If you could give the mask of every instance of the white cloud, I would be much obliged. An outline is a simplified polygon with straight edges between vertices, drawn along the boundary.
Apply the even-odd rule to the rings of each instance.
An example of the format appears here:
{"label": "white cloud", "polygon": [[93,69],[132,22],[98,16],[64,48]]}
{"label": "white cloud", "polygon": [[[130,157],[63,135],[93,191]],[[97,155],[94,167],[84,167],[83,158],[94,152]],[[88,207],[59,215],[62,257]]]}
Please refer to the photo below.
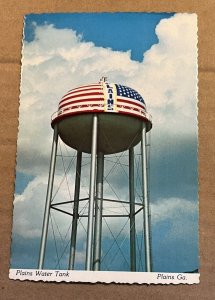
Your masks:
{"label": "white cloud", "polygon": [[159,42],[144,54],[143,62],[131,61],[130,52],[120,52],[95,46],[92,42],[85,42],[71,29],[56,29],[51,25],[35,26],[35,39],[31,42],[26,42],[23,49],[22,70],[22,80],[20,102],[20,117],[18,147],[18,159],[17,170],[35,175],[47,172],[50,153],[52,134],[50,123],[51,116],[57,109],[58,102],[67,90],[83,84],[98,82],[101,76],[107,76],[110,81],[124,84],[135,88],[144,96],[150,112],[153,116],[154,124],[153,134],[158,135],[160,131],[174,132],[177,127],[177,134],[192,133],[196,131],[196,124],[194,120],[196,111],[196,100],[197,52],[196,48],[197,38],[196,33],[197,27],[195,14],[177,14],[171,18],[161,20],[156,29]]}
{"label": "white cloud", "polygon": [[156,33],[159,40],[158,44],[153,45],[144,55],[144,61],[139,66],[138,74],[137,78],[129,79],[130,85],[135,84],[145,97],[149,110],[153,114],[154,126],[167,131],[171,131],[177,129],[178,133],[192,132],[196,130],[196,124],[195,120],[196,116],[197,86],[197,18],[195,14],[177,14],[169,19],[162,19],[156,28]]}
{"label": "white cloud", "polygon": [[[14,222],[15,225],[13,229],[15,233],[27,238],[33,238],[41,236],[43,214],[45,202],[45,198],[47,186],[47,177],[41,176],[32,180],[25,189],[22,195],[17,195],[15,199]],[[190,235],[196,227],[196,220],[198,208],[198,204],[185,199],[175,198],[170,198],[166,199],[159,199],[156,203],[152,203],[151,205],[152,227],[164,221],[169,221],[172,225],[169,231],[169,237],[174,237],[178,239]],[[129,222],[127,218],[105,218],[103,228],[103,237],[111,237],[109,227],[114,234],[118,234],[124,226],[121,236],[129,236]],[[63,237],[66,233],[70,235],[71,225],[71,217],[59,212],[55,213],[52,209],[53,223],[58,235],[58,227]],[[68,180],[70,188],[70,194],[69,196],[66,180],[61,185],[53,203],[58,203],[62,198],[65,201],[69,201],[71,196],[73,199],[74,183],[72,186],[72,180],[73,174]],[[103,203],[104,207],[104,214],[110,214],[114,213],[119,214],[125,214],[129,213],[129,206],[123,206],[116,203],[106,201]],[[78,238],[84,242],[86,237],[86,233],[81,223],[86,227],[87,219],[82,217],[79,225]],[[136,215],[136,228],[137,232],[141,232],[143,229],[143,212]],[[62,181],[62,176],[55,176],[55,182],[53,192],[53,196]],[[80,211],[85,205],[85,210],[84,214],[87,214],[88,208],[85,201],[80,204]],[[72,205],[58,207],[60,208],[72,212]],[[81,190],[82,197],[86,197],[86,189],[82,185]],[[106,198],[112,198],[106,194]],[[119,190],[119,194],[123,193]],[[124,227],[126,222],[128,224]],[[51,227],[50,229],[50,236],[51,234]]]}
{"label": "white cloud", "polygon": [[[36,238],[41,236],[43,215],[45,204],[45,200],[47,188],[47,180],[46,176],[38,176],[29,183],[22,194],[15,196],[14,207],[14,227],[13,229],[14,233],[18,234],[26,238]],[[71,169],[70,175],[67,175],[67,179],[59,175],[55,176],[54,186],[53,191],[54,199],[53,203],[62,202],[62,198],[65,201],[70,201],[74,196],[74,174]],[[60,212],[56,212],[52,208],[51,213],[53,217],[53,223],[59,227],[62,237],[71,229],[71,222],[72,218]],[[125,207],[116,203],[104,201],[103,205],[104,209],[104,214],[113,214],[111,213],[120,214],[128,214],[129,206]],[[110,219],[106,218],[106,221],[114,232],[119,232],[121,228],[127,220],[120,218],[111,218],[111,224]],[[87,219],[83,217],[79,219],[79,230],[78,235],[79,239],[86,239],[86,234],[85,230],[87,225]],[[87,195],[89,182],[86,178],[81,183],[80,199],[89,196]],[[79,205],[79,214],[88,214],[88,201],[81,201]],[[68,212],[72,213],[73,205],[70,204],[58,206],[59,209],[64,209]],[[103,234],[105,236],[111,233],[106,225]],[[106,193],[105,196],[110,199],[114,197],[112,197]],[[121,194],[123,190],[119,190],[118,193]],[[59,229],[55,226],[56,233]],[[50,235],[52,229],[50,227]]]}
{"label": "white cloud", "polygon": [[[159,247],[159,244],[165,239],[167,246],[183,243],[191,245],[196,238],[197,214],[198,210],[197,205],[185,199],[173,198],[161,199],[156,203],[151,205],[152,217],[152,239],[154,247],[153,249]],[[21,196],[17,196],[15,204],[13,234],[17,237],[30,241],[41,238],[43,213],[45,204],[46,184],[46,178],[42,177],[37,177],[27,186],[24,192]],[[60,259],[60,266],[67,267],[68,261],[69,242],[71,233],[71,217],[61,213],[51,210],[51,215],[47,247],[49,250],[50,242],[54,243],[52,225],[54,229],[55,241]],[[125,247],[129,239],[129,220],[126,218],[105,218],[103,221],[103,226],[102,237],[104,242],[106,238],[113,239],[107,246],[102,245],[103,250],[102,253],[103,258],[111,248],[114,241],[112,234],[117,238],[119,245]],[[86,251],[85,253],[86,243],[86,233],[82,225],[83,224],[86,230],[87,218],[81,218],[81,222],[78,223],[76,262],[76,266],[80,265],[84,266]],[[143,231],[143,210],[136,217],[136,233],[139,237],[139,244]],[[66,187],[63,185],[58,194],[59,199],[69,199]],[[112,203],[104,203],[106,213],[110,213],[116,205]],[[160,237],[154,238],[154,233],[165,223],[169,224],[166,229],[159,229]],[[56,254],[54,245],[47,258],[53,261]],[[57,185],[59,185],[61,178],[57,177],[55,183],[56,183],[55,190]],[[115,251],[116,245],[108,254],[112,256]],[[36,261],[39,252],[33,254]],[[117,260],[122,257],[118,255]],[[166,256],[163,253],[161,258]],[[27,247],[25,251],[28,251]]]}
{"label": "white cloud", "polygon": [[[145,97],[149,111],[153,116],[154,124],[153,135],[158,135],[162,131],[174,135],[176,131],[179,135],[195,133],[196,127],[195,119],[196,107],[197,61],[196,38],[196,15],[184,14],[178,14],[167,20],[162,20],[155,29],[160,41],[144,54],[144,60],[140,62],[132,61],[129,51],[124,53],[98,47],[91,42],[83,42],[80,37],[74,31],[67,29],[56,29],[52,25],[36,26],[34,41],[25,44],[22,63],[22,81],[20,101],[20,121],[18,147],[17,170],[29,174],[36,176],[28,185],[22,194],[17,196],[15,202],[13,232],[27,238],[40,237],[47,184],[47,177],[51,147],[52,131],[50,124],[51,114],[57,110],[58,102],[67,90],[83,84],[98,82],[101,76],[107,76],[110,81],[127,85],[136,89]],[[168,236],[182,236],[186,224],[187,236],[191,236],[193,226],[192,222],[197,210],[196,205],[185,199],[169,198],[152,204],[152,222],[154,226],[165,220],[169,220],[173,224]],[[55,217],[62,232],[66,233],[71,222],[71,218],[56,212]],[[125,222],[120,218],[115,218],[111,222],[111,228],[115,233],[120,231]],[[58,194],[59,199],[68,199],[68,192],[65,181]],[[137,231],[142,230],[142,212],[137,217]],[[55,188],[61,182],[60,171],[55,178]],[[85,176],[86,189],[82,187],[82,194],[87,193],[88,185],[87,173]],[[84,240],[86,235],[80,225],[79,238]],[[112,203],[105,203],[105,209],[110,210],[115,210]],[[103,236],[109,235],[108,228],[104,226]],[[82,251],[78,255],[78,260],[82,261],[84,257]],[[71,194],[74,190],[74,180],[70,184]],[[123,186],[118,194],[122,195],[125,191]],[[75,172],[70,172],[70,180],[73,176]],[[109,190],[106,183],[105,188]],[[184,226],[180,227],[183,221]]]}
{"label": "white cloud", "polygon": [[[30,182],[24,191],[21,195],[16,195],[14,203],[14,213],[13,220],[14,224],[13,228],[13,232],[22,236],[26,238],[33,238],[41,236],[41,232],[43,216],[45,202],[45,198],[47,186],[47,177],[37,177]],[[56,177],[56,183],[60,179]]]}
{"label": "white cloud", "polygon": [[171,227],[168,232],[168,238],[173,239],[181,239],[192,238],[192,235],[196,233],[196,229],[198,218],[198,202],[192,202],[188,200],[179,198],[170,198],[166,199],[161,199],[156,203],[151,204],[151,209],[152,225],[158,225],[164,221],[170,221]]}

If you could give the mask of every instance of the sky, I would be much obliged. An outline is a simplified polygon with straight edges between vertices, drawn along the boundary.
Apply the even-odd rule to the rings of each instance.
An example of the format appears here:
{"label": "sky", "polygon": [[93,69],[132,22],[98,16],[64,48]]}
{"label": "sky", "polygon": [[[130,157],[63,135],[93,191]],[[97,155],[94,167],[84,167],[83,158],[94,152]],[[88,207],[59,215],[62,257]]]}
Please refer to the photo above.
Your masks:
{"label": "sky", "polygon": [[[198,255],[198,217],[197,144],[197,19],[195,14],[114,13],[77,14],[55,14],[27,15],[25,19],[24,40],[22,54],[22,66],[20,104],[19,133],[17,145],[17,159],[11,263],[11,267],[20,268],[36,268],[37,264],[49,165],[52,136],[52,130],[50,124],[51,115],[56,111],[59,100],[67,91],[78,86],[98,82],[102,76],[107,76],[109,81],[126,85],[135,89],[142,95],[146,103],[148,112],[153,116],[153,127],[151,134],[150,169],[150,187],[153,270],[159,272],[176,272],[191,271],[199,268]],[[112,174],[110,181],[124,198],[128,197],[126,177],[118,176],[123,171],[118,168]],[[120,220],[114,220],[104,225],[103,244],[104,253],[110,242],[108,226],[117,234],[117,230],[124,225]],[[76,267],[81,269],[84,259],[84,246],[85,234],[80,225]],[[66,217],[55,214],[50,226],[59,226],[64,230],[65,238],[58,249],[67,242],[69,229],[65,224]],[[46,268],[54,268],[53,261],[55,242],[50,230],[47,251]],[[125,257],[129,256],[126,235],[126,226],[119,238]],[[62,164],[58,161],[54,189],[56,190],[62,179]],[[83,172],[82,195],[87,195],[88,177],[87,168]],[[113,268],[127,270],[126,262],[122,260],[117,262],[113,261]],[[66,186],[62,186],[55,200],[68,197]],[[65,268],[67,257],[65,253],[60,267]],[[105,193],[111,197],[110,189],[106,182]],[[141,235],[141,228],[137,224],[137,235]],[[72,190],[73,169],[71,169],[70,177]],[[141,215],[137,215],[137,222],[141,222]],[[72,151],[61,146],[64,152]],[[85,157],[86,165],[89,161],[89,157]],[[107,164],[107,169],[111,167],[111,163]],[[122,160],[126,164],[126,156]],[[106,255],[106,259],[113,259]],[[61,238],[59,233],[57,239]]]}
{"label": "sky", "polygon": [[[27,16],[25,23],[25,41],[31,41],[35,38],[34,24],[40,25],[49,24],[54,24],[55,28],[61,29],[66,28],[71,28],[77,32],[81,36],[83,41],[88,42],[92,41],[98,47],[103,47],[118,51],[126,51],[131,50],[131,58],[135,60],[141,61],[144,52],[150,48],[154,44],[158,42],[158,40],[154,30],[155,27],[162,18],[170,18],[174,13],[159,13],[155,14],[139,13],[100,13],[94,14],[79,13],[71,15],[65,14],[51,14],[34,15],[34,14]],[[141,28],[141,35],[136,34],[138,28]],[[143,39],[142,35],[148,37]],[[129,22],[129,27],[127,23],[127,22]]]}

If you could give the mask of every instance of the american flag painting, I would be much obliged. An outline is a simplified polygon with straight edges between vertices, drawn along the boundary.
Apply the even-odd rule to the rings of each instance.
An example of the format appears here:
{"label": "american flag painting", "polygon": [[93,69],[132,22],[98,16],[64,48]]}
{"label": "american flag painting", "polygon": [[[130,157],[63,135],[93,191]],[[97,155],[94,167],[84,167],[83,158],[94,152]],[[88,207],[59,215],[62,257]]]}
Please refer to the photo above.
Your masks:
{"label": "american flag painting", "polygon": [[66,117],[71,115],[87,113],[103,113],[105,112],[110,113],[129,114],[140,118],[147,119],[148,117],[146,110],[145,103],[142,96],[135,90],[129,87],[123,85],[112,83],[108,83],[106,80],[102,79],[99,83],[86,85],[75,88],[69,91],[64,95],[59,104],[58,111],[53,115],[52,120],[53,122],[57,119]]}

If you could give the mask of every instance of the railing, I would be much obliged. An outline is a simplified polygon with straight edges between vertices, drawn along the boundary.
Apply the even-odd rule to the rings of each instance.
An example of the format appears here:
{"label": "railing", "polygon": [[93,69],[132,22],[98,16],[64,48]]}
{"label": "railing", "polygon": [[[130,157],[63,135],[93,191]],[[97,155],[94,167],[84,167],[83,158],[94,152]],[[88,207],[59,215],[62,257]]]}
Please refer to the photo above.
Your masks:
{"label": "railing", "polygon": [[[72,111],[81,111],[79,110],[83,108],[83,106],[86,108],[86,104],[84,105],[83,103],[83,105],[79,105],[74,107],[63,109],[61,109],[53,113],[51,117],[51,122],[59,116],[65,113],[65,112],[68,113]],[[141,115],[145,117],[151,122],[152,122],[152,117],[149,113],[142,109],[138,109],[138,111]],[[104,109],[104,112],[107,105],[103,104],[99,104],[98,106],[93,106],[89,105],[87,109],[89,110],[90,109]],[[134,111],[134,108],[129,106],[130,105],[119,105],[116,107],[123,109],[130,110],[130,111]],[[129,108],[126,109],[125,106]]]}
{"label": "railing", "polygon": [[59,114],[59,112],[58,111],[54,112],[51,116],[51,121],[53,121]]}
{"label": "railing", "polygon": [[145,115],[148,120],[152,123],[152,117],[149,113],[145,111]]}

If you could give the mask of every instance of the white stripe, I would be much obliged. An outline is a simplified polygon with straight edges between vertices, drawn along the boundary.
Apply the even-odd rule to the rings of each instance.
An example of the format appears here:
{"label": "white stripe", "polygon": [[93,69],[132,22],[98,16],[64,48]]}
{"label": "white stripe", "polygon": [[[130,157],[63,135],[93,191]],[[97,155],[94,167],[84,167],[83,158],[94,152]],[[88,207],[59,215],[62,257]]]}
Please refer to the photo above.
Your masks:
{"label": "white stripe", "polygon": [[130,108],[135,108],[139,110],[145,110],[145,109],[144,105],[141,109],[141,107],[134,104],[126,103],[122,101],[119,100],[117,103],[117,106],[120,110],[120,106],[126,106]]}
{"label": "white stripe", "polygon": [[78,96],[76,95],[80,95],[84,94],[83,95],[87,93],[101,93],[102,96],[103,93],[101,89],[98,90],[92,89],[88,91],[83,91],[79,92],[81,91],[75,92],[71,92],[67,94],[62,97],[61,101],[66,98],[69,97]]}
{"label": "white stripe", "polygon": [[[69,99],[64,101],[59,104],[59,107],[62,107],[62,105],[75,101],[81,100],[88,100],[88,101],[90,100],[90,96],[79,96],[81,97],[77,97]],[[104,98],[103,100],[102,95],[95,95],[94,97],[93,95],[93,100],[98,99],[98,101],[104,101]],[[81,102],[80,101],[80,105],[84,103],[85,103],[85,101],[83,101],[83,103]],[[74,103],[74,105],[78,105],[78,103]],[[72,106],[72,103],[71,104]]]}
{"label": "white stripe", "polygon": [[104,107],[96,106],[93,107],[91,106],[87,107],[87,108],[85,107],[71,108],[65,111],[61,112],[61,110],[58,111],[58,113],[57,117],[66,115],[72,112],[85,112],[87,109],[87,111],[92,110],[102,110],[103,112]]}
{"label": "white stripe", "polygon": [[142,112],[129,109],[125,108],[119,108],[119,113],[122,112],[124,112],[137,115],[141,116],[145,116],[145,112]]}
{"label": "white stripe", "polygon": [[80,107],[84,105],[90,105],[88,106],[93,105],[99,105],[97,106],[101,105],[104,106],[104,102],[103,100],[101,101],[92,101],[90,102],[86,101],[79,103],[74,103],[74,104],[72,103],[65,106],[61,108],[61,110],[65,110],[66,108],[70,108],[78,106],[80,106]]}
{"label": "white stripe", "polygon": [[82,90],[96,87],[101,88],[101,85],[99,84],[91,84],[87,86],[80,86],[80,87],[69,90],[68,93],[74,91]]}
{"label": "white stripe", "polygon": [[[63,102],[65,103],[62,103],[60,107],[59,105],[59,110],[61,107],[63,108],[61,109],[63,110],[70,107],[79,106],[85,105],[102,104],[104,105],[104,103],[103,99],[99,101],[85,101],[77,103],[70,103],[69,104],[69,101],[70,100]],[[129,109],[133,111],[132,108],[137,108],[135,109],[141,110],[141,109],[145,110],[144,105],[142,108],[134,104],[126,103],[122,101],[119,100],[117,104],[117,106],[120,110],[121,108],[121,106],[125,106],[130,107],[125,109]],[[62,104],[65,104],[68,103],[68,105],[64,106],[63,107],[62,106]],[[89,100],[88,98],[87,100]]]}
{"label": "white stripe", "polygon": [[[69,110],[80,111],[80,110],[83,111],[90,109],[98,108],[100,109],[104,108],[104,103],[102,102],[98,104],[98,102],[90,103],[85,103],[82,105],[75,105],[67,106],[60,110],[59,109],[59,113],[61,110],[62,114],[63,114],[68,112]],[[131,112],[135,114],[144,115],[145,115],[145,111],[144,111],[140,109],[138,111],[123,107],[119,107],[119,109],[120,111]],[[97,104],[97,106],[92,106],[93,104]],[[83,105],[89,105],[88,107],[84,106],[83,108]]]}
{"label": "white stripe", "polygon": [[133,102],[135,105],[135,103],[140,105],[144,107],[145,109],[145,107],[144,103],[138,100],[137,100],[130,98],[121,96],[117,96],[117,101],[121,101],[125,100]]}

